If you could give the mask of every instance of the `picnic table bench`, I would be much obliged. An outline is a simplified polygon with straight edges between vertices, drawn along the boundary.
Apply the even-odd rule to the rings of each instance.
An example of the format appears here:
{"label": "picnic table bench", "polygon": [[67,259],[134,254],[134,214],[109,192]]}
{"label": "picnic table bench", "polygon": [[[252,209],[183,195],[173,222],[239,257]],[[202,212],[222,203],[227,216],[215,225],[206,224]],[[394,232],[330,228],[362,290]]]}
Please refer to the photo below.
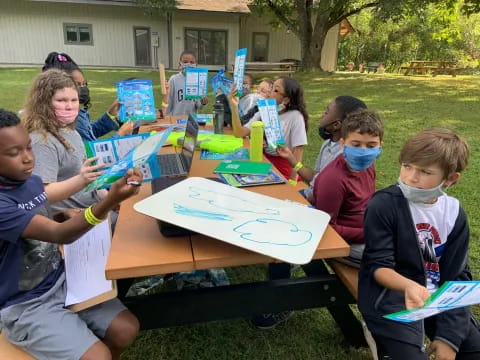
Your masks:
{"label": "picnic table bench", "polygon": [[371,72],[376,73],[378,69],[381,64],[380,62],[369,62],[365,68],[368,74],[369,73]]}
{"label": "picnic table bench", "polygon": [[[257,73],[261,72],[270,73],[287,73],[289,74],[295,72],[298,65],[296,62],[245,62],[245,72]],[[231,68],[232,74],[234,70],[234,64],[232,64]]]}
{"label": "picnic table bench", "polygon": [[434,76],[441,74],[449,74],[455,77],[456,73],[459,69],[456,61],[425,61],[413,60],[415,61],[410,61],[409,65],[401,67],[400,70],[405,70],[403,75],[414,74],[424,75],[430,73]]}

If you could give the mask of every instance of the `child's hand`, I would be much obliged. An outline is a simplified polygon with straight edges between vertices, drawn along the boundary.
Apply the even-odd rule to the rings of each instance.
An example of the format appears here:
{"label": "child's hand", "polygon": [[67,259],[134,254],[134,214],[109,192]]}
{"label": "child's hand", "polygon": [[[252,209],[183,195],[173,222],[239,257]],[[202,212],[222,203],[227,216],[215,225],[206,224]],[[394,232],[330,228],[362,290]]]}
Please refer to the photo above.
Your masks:
{"label": "child's hand", "polygon": [[234,108],[238,108],[239,100],[240,99],[236,96],[237,94],[237,89],[235,85],[232,85],[232,87],[229,96],[228,94],[228,99],[231,105],[233,105]]}
{"label": "child's hand", "polygon": [[85,182],[86,185],[90,184],[93,181],[97,178],[105,172],[103,171],[97,171],[102,168],[106,165],[102,163],[103,164],[92,165],[92,163],[96,161],[100,158],[98,157],[94,157],[87,159],[81,166],[79,174]]}
{"label": "child's hand", "polygon": [[280,145],[278,145],[276,149],[277,154],[281,157],[288,160],[290,163],[291,164],[295,162],[295,159],[293,154],[289,147]]}
{"label": "child's hand", "polygon": [[139,192],[140,187],[143,177],[141,172],[137,169],[129,169],[125,175],[120,179],[113,183],[108,193],[107,197],[108,197],[118,203],[122,201]]}
{"label": "child's hand", "polygon": [[420,285],[413,281],[405,289],[405,301],[407,309],[412,309],[424,306],[425,301],[430,295],[426,287]]}
{"label": "child's hand", "polygon": [[208,99],[207,97],[203,97],[201,100],[201,104],[204,105],[208,104]]}
{"label": "child's hand", "polygon": [[109,115],[117,116],[118,114],[119,108],[121,104],[118,100],[117,98],[110,106],[107,110],[107,113],[111,114]]}
{"label": "child's hand", "polygon": [[133,121],[127,121],[120,127],[118,131],[118,135],[121,136],[131,135],[133,131],[134,125]]}
{"label": "child's hand", "polygon": [[456,356],[456,354],[455,350],[446,343],[439,340],[434,340],[431,344],[428,351],[429,355],[434,355],[435,360],[454,360]]}

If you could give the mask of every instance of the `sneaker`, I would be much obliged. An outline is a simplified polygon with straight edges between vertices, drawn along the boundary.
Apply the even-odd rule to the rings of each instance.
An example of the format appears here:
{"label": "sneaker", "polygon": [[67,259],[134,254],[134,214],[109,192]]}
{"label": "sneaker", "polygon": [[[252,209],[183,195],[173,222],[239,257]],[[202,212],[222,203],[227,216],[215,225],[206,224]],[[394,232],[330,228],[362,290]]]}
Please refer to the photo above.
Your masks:
{"label": "sneaker", "polygon": [[252,320],[253,325],[259,329],[268,329],[272,328],[281,323],[286,321],[293,313],[293,311],[282,311],[284,312],[274,313],[262,314],[258,316],[255,316]]}

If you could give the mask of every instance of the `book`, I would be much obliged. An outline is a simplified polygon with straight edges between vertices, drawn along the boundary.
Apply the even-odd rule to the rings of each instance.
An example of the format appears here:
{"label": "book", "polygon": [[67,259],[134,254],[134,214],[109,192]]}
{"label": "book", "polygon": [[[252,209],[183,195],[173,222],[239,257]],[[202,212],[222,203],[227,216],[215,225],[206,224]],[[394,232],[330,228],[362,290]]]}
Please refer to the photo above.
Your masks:
{"label": "book", "polygon": [[151,80],[126,80],[124,81],[120,81],[116,83],[118,100],[122,103],[119,110],[119,119],[121,122],[132,121],[152,121],[156,120],[156,110],[154,102],[153,88]]}
{"label": "book", "polygon": [[268,147],[270,150],[274,150],[278,145],[284,145],[285,141],[282,130],[278,113],[277,108],[276,99],[259,99],[257,102],[261,119],[264,124],[264,132]]}
{"label": "book", "polygon": [[272,170],[266,175],[246,175],[236,174],[218,173],[217,175],[221,180],[230,185],[236,187],[243,187],[265,185],[286,183],[286,179],[285,179]]}
{"label": "book", "polygon": [[248,160],[249,158],[249,154],[248,149],[244,148],[241,148],[233,152],[223,153],[214,152],[204,149],[201,151],[200,158],[202,160]]}
{"label": "book", "polygon": [[185,71],[185,99],[190,100],[200,99],[208,95],[208,69],[204,68],[186,68]]}
{"label": "book", "polygon": [[478,304],[480,303],[480,281],[447,281],[434,293],[426,300],[424,306],[416,309],[406,310],[390,314],[384,315],[385,318],[401,322],[411,322],[420,320],[452,309]]}
{"label": "book", "polygon": [[212,171],[215,173],[240,174],[253,175],[267,175],[270,171],[272,164],[264,162],[241,161],[233,160],[224,160]]}

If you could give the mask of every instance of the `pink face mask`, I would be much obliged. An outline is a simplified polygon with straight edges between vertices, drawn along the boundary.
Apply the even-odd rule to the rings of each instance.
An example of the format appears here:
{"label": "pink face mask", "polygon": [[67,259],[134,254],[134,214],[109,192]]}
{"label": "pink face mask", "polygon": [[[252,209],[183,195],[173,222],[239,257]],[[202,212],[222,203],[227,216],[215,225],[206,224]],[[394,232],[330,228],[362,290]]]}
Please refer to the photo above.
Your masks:
{"label": "pink face mask", "polygon": [[78,115],[79,108],[77,107],[78,108],[68,110],[60,109],[54,109],[56,119],[59,124],[64,125],[68,125],[73,123],[77,117]]}

